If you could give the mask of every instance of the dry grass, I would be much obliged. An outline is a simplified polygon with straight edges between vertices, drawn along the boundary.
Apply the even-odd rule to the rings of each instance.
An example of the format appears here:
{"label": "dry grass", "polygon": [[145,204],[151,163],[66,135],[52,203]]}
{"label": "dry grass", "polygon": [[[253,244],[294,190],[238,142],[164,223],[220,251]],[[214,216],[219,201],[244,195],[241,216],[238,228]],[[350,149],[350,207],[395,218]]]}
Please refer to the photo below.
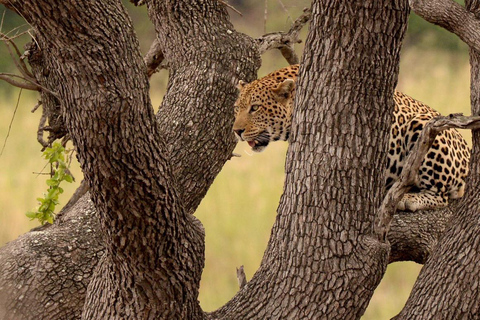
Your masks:
{"label": "dry grass", "polygon": [[[270,234],[283,184],[283,171],[286,143],[275,143],[263,153],[252,155],[245,143],[237,146],[237,152],[242,154],[242,158],[235,158],[228,162],[199,208],[197,215],[206,227],[206,263],[199,298],[204,310],[212,310],[220,306],[233,296],[238,289],[234,268],[244,264],[247,276],[251,277],[259,265]],[[34,139],[39,115],[29,113],[35,102],[35,97],[24,94],[4,153],[0,161],[0,245],[29,230],[35,223],[29,222],[24,213],[36,205],[35,198],[45,191],[44,177],[31,173],[42,171],[46,162],[40,158],[40,147]],[[399,89],[430,105],[443,113],[458,112],[469,113],[469,70],[465,55],[457,57],[442,53],[409,51],[404,54],[399,85]],[[364,319],[386,319],[393,316],[400,310],[406,299],[420,267],[413,263],[397,263],[390,266],[381,284],[376,291]],[[3,94],[0,103],[0,140],[3,144],[17,97]],[[62,201],[63,205],[76,186],[65,186],[66,191]],[[77,166],[73,172],[79,179],[81,175]]]}

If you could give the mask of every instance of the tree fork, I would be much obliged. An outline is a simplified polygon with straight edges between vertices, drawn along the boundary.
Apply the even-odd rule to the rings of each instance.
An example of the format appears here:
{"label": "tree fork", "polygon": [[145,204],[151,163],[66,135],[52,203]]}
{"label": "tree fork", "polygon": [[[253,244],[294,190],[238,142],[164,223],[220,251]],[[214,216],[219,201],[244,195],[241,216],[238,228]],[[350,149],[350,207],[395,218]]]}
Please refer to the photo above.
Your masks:
{"label": "tree fork", "polygon": [[[186,90],[179,100],[175,95],[182,94],[181,90],[169,93],[169,102],[163,102],[158,120],[163,124],[159,130],[165,130],[162,134],[167,141],[176,142],[168,147],[168,156],[174,160],[169,164],[176,167],[172,170],[180,198],[187,199],[187,195],[198,194],[198,198],[179,201],[186,212],[193,212],[209,185],[201,175],[188,173],[188,168],[199,163],[209,163],[208,183],[223,164],[216,160],[230,157],[234,141],[222,142],[221,148],[215,148],[215,154],[201,154],[207,144],[191,144],[196,139],[200,141],[218,141],[220,137],[226,136],[225,132],[231,133],[229,125],[233,120],[233,112],[231,106],[235,97],[234,82],[238,79],[253,80],[258,63],[255,47],[246,36],[238,36],[226,21],[226,13],[215,8],[216,4],[209,2],[204,2],[214,8],[223,21],[219,24],[223,29],[232,31],[231,37],[242,43],[247,43],[247,52],[234,54],[235,61],[243,61],[232,69],[231,56],[218,64],[209,78],[194,78],[185,64],[191,57],[187,55],[195,51],[198,55],[193,61],[198,62],[217,58],[214,54],[201,55],[202,50],[180,51],[180,63],[170,65],[171,61],[175,62],[175,45],[183,47],[170,39],[162,26],[174,27],[174,21],[166,19],[169,15],[173,17],[181,16],[180,11],[165,6],[164,2],[155,2],[148,2],[150,16],[155,23],[159,36],[161,46],[159,50],[171,68],[171,78],[168,91],[178,89],[178,83],[196,85],[194,80],[204,83],[216,79],[215,87],[219,87],[217,91],[212,91],[211,95],[205,94],[205,87],[198,87],[199,92]],[[36,319],[40,317],[53,319],[78,318],[85,298],[86,285],[90,282],[92,270],[105,250],[104,244],[98,236],[102,231],[97,222],[97,212],[87,194],[81,199],[53,225],[39,232],[30,232],[0,249],[0,295],[8,292],[8,297],[0,296],[0,315],[4,318]],[[225,119],[215,120],[208,124],[216,127],[205,130],[198,127],[196,118],[203,114],[216,115],[222,114]],[[238,296],[216,315],[241,313]],[[358,242],[368,254],[372,254],[371,249],[381,249],[373,239],[367,237]],[[57,277],[49,276],[47,272],[53,268],[56,272],[59,266],[66,266],[72,272],[63,276],[60,271]],[[196,220],[186,215],[187,224],[201,233],[201,227]],[[392,231],[398,224],[401,231],[403,215],[395,215],[392,225]],[[190,8],[188,2],[176,0],[177,8],[195,9],[195,3]],[[171,126],[173,120],[168,113],[176,113],[181,122],[178,126]],[[49,88],[57,88],[60,84],[51,79],[44,79]],[[214,17],[198,8],[197,16],[201,19]],[[20,8],[30,2],[7,1],[13,6]],[[403,258],[408,259],[408,248],[398,246],[399,250],[405,250]],[[229,93],[219,98],[218,91],[223,91]],[[148,294],[144,295],[140,294],[139,299],[149,299]],[[228,77],[221,77],[225,70],[229,70]],[[335,283],[330,279],[325,279],[324,284]],[[252,290],[250,282],[243,291]],[[214,104],[220,111],[212,107],[212,101],[219,102]],[[189,147],[180,148],[185,141]],[[231,79],[232,83],[227,83],[225,78]],[[143,309],[150,315],[152,310]],[[254,316],[262,317],[257,311]],[[107,266],[107,262],[102,262],[102,266]],[[149,286],[145,283],[140,281],[141,285]],[[191,108],[192,104],[200,108]],[[198,32],[194,27],[189,29]],[[189,114],[190,118],[182,117]],[[324,248],[327,244],[318,246]],[[363,295],[363,301],[368,300]],[[250,309],[243,312],[255,311]],[[207,20],[212,24],[213,20]]]}
{"label": "tree fork", "polygon": [[[126,268],[117,269],[119,275],[129,275],[128,277],[120,277],[121,279],[130,279],[132,274],[142,277],[142,275],[149,274],[149,277],[144,278],[144,280],[134,280],[134,282],[111,281],[109,282],[94,280],[90,282],[90,290],[94,289],[106,291],[105,297],[111,296],[108,292],[117,291],[122,292],[132,292],[132,295],[123,297],[121,295],[113,297],[119,301],[125,301],[125,299],[134,299],[136,302],[134,308],[128,311],[131,312],[132,317],[135,314],[141,314],[138,309],[134,310],[136,307],[144,310],[143,313],[144,315],[148,314],[148,317],[155,317],[155,313],[159,311],[163,317],[174,317],[174,318],[199,318],[202,317],[202,313],[199,309],[196,295],[198,294],[198,282],[200,278],[200,272],[203,266],[203,233],[201,225],[194,217],[181,212],[181,201],[171,201],[176,197],[172,184],[174,180],[178,184],[177,187],[187,182],[193,183],[195,189],[192,194],[196,195],[194,197],[189,197],[189,201],[199,202],[205,193],[209,185],[208,181],[205,183],[206,172],[197,182],[193,180],[188,180],[188,178],[182,179],[182,175],[179,174],[178,179],[173,179],[167,166],[162,167],[161,170],[164,170],[162,175],[159,177],[158,174],[154,174],[155,168],[159,165],[165,164],[167,158],[162,159],[161,152],[168,154],[168,152],[160,151],[160,153],[155,152],[155,143],[159,143],[150,139],[156,138],[163,135],[154,132],[158,127],[153,122],[151,107],[146,96],[142,96],[142,90],[144,93],[147,87],[145,84],[146,77],[142,72],[140,60],[138,60],[137,49],[130,47],[126,52],[136,54],[134,59],[128,59],[135,62],[137,65],[132,66],[133,72],[141,70],[139,74],[132,76],[133,80],[129,83],[140,85],[136,92],[130,88],[126,90],[129,93],[124,93],[123,96],[128,99],[122,100],[115,100],[115,94],[110,96],[114,101],[109,101],[109,105],[113,107],[116,104],[116,101],[120,101],[123,110],[129,110],[128,105],[134,104],[130,114],[123,115],[121,111],[117,114],[121,115],[122,121],[138,124],[143,131],[150,140],[146,142],[149,146],[140,150],[132,149],[136,153],[141,153],[144,150],[150,153],[146,157],[139,154],[136,154],[136,157],[130,157],[136,160],[139,155],[141,161],[148,161],[142,165],[129,166],[128,162],[124,162],[124,159],[118,159],[113,153],[114,162],[120,160],[121,163],[118,167],[122,169],[118,176],[117,174],[107,174],[110,178],[101,183],[109,185],[114,188],[113,196],[115,196],[115,191],[122,193],[125,186],[133,188],[132,192],[130,191],[128,193],[135,194],[135,189],[140,186],[140,188],[136,190],[142,193],[141,197],[137,199],[143,199],[148,203],[147,207],[144,207],[140,211],[135,210],[134,205],[126,205],[125,201],[122,205],[120,202],[118,204],[124,207],[123,209],[118,207],[117,208],[119,214],[122,214],[123,222],[128,221],[129,217],[121,211],[127,209],[130,211],[142,212],[142,215],[134,215],[148,218],[146,228],[143,228],[141,220],[132,221],[136,226],[128,227],[128,224],[122,223],[122,225],[115,225],[115,210],[108,210],[107,215],[101,215],[103,221],[104,229],[121,227],[117,231],[123,232],[122,228],[127,231],[126,236],[128,237],[129,233],[134,233],[142,230],[150,233],[148,235],[155,236],[155,232],[160,232],[168,236],[168,229],[175,228],[174,233],[177,237],[190,237],[191,238],[176,244],[179,249],[188,252],[190,249],[197,257],[193,259],[180,253],[180,256],[175,255],[175,252],[171,249],[175,247],[175,244],[167,248],[169,250],[169,254],[164,255],[168,259],[186,259],[191,261],[176,261],[180,269],[175,268],[172,270],[171,265],[164,269],[165,273],[172,272],[181,274],[182,280],[173,285],[181,290],[188,290],[188,293],[181,293],[180,296],[175,295],[175,292],[169,292],[174,295],[170,304],[162,304],[167,301],[169,297],[164,295],[161,298],[162,303],[159,302],[156,303],[151,300],[156,299],[155,294],[160,294],[163,291],[153,287],[159,285],[164,289],[168,289],[171,282],[174,279],[174,273],[167,277],[169,284],[161,284],[161,278],[159,282],[156,278],[152,283],[152,280],[155,278],[155,272],[153,274],[148,272],[146,273],[138,269],[151,269],[154,268],[157,273],[162,271],[158,266],[152,266],[148,264],[165,263],[165,259],[159,259],[154,257],[148,257],[149,252],[155,255],[155,252],[152,252],[150,247],[142,247],[140,242],[139,247],[146,250],[141,250],[141,254],[134,254],[136,244],[135,243],[137,241],[145,241],[150,246],[152,243],[162,244],[169,241],[148,240],[148,236],[140,235],[136,237],[136,241],[129,241],[135,239],[131,238],[127,241],[121,239],[124,237],[120,234],[117,239],[113,238],[113,242],[107,242],[107,253],[110,255],[103,259],[99,270],[117,268],[119,264],[122,264],[122,259],[131,260],[132,258],[138,262],[129,264]],[[199,115],[202,116],[207,111],[220,115],[229,112],[233,114],[233,108],[231,108],[235,97],[232,92],[234,92],[236,82],[241,76],[243,79],[253,80],[255,72],[259,64],[258,54],[255,53],[255,50],[250,50],[254,46],[252,41],[248,44],[248,37],[241,36],[231,28],[230,36],[232,40],[242,38],[245,43],[245,47],[242,48],[228,49],[236,56],[235,60],[237,63],[234,67],[228,59],[226,59],[216,64],[221,67],[220,69],[215,69],[213,73],[210,73],[211,76],[216,76],[221,80],[222,76],[228,78],[228,81],[225,80],[217,82],[216,90],[209,90],[206,95],[205,90],[199,90],[199,92],[188,93],[188,97],[197,103],[195,111],[187,115],[196,120]],[[32,307],[26,310],[22,306],[21,302],[14,306],[11,304],[3,308],[0,308],[0,311],[3,313],[4,310],[11,317],[20,317],[24,319],[41,317],[43,311],[47,314],[44,317],[52,318],[52,313],[49,311],[50,301],[46,299],[42,301],[41,297],[38,299],[39,308]],[[90,158],[92,154],[95,154],[95,157],[103,158],[102,160],[107,160],[106,164],[111,157],[107,150],[102,150],[102,148],[97,148],[95,143],[102,143],[102,140],[95,142],[86,148],[81,143],[89,143],[87,136],[86,142],[78,138],[78,136],[73,140],[77,142],[79,153],[83,165],[88,165],[87,171],[93,169],[95,171],[95,163],[92,164],[89,162],[96,159]],[[148,224],[162,222],[154,219],[162,215],[148,216],[152,204],[156,202],[148,199],[148,187],[159,186],[156,191],[151,193],[154,197],[161,197],[162,201],[158,202],[157,207],[161,210],[165,208],[169,213],[171,212],[170,218],[175,218],[175,215],[178,215],[180,219],[175,221],[170,220],[170,225],[164,225],[164,227],[153,226],[150,228]],[[107,314],[113,318],[124,312],[122,309],[128,303],[110,303],[110,310],[100,309],[95,300],[97,298],[93,294],[87,304],[84,305],[87,307],[84,311],[84,317],[95,317]],[[115,66],[115,72],[101,72],[103,66],[99,66],[96,73],[101,76],[91,76],[87,78],[92,79],[90,85],[80,86],[81,89],[94,88],[99,84],[94,82],[99,79],[100,88],[105,90],[95,90],[101,93],[109,90],[103,85],[116,82],[108,78],[111,76],[117,77],[121,67]],[[214,134],[220,135],[217,133],[228,130],[229,136],[233,116],[217,123],[213,123],[209,129],[205,131],[202,141],[218,141],[218,137],[215,137]],[[223,165],[220,160],[229,156],[232,151],[224,148],[221,149],[215,148],[210,153],[203,156],[208,159],[218,159],[215,165],[209,164],[209,176],[216,175]],[[136,167],[145,168],[153,170],[146,170],[151,177],[143,180],[140,180],[138,184],[132,183],[135,179],[129,179],[130,182],[129,186],[120,181],[115,183],[115,180],[121,179],[124,170],[127,173]],[[97,11],[107,13],[110,15],[110,18],[98,21],[108,21],[113,18],[118,18],[118,21],[115,21],[124,26],[117,28],[116,31],[123,32],[127,26],[126,32],[128,33],[129,22],[120,22],[124,17],[115,15],[123,10],[113,4],[105,4],[105,7]],[[70,39],[66,36],[61,27],[49,34],[56,34],[58,37],[51,41],[55,44],[60,44],[64,51],[69,45],[75,46],[75,43],[68,43]],[[60,6],[54,5],[56,10],[65,9],[67,6],[74,14],[73,17],[84,15],[85,18],[82,23],[88,21],[88,10],[92,6],[104,4],[90,4],[83,9],[86,9],[80,13],[74,10],[77,8],[70,8],[68,3],[63,2]],[[224,11],[217,15],[211,15],[211,19],[205,22],[214,26],[218,23],[218,19],[223,19],[222,25],[230,27],[227,23],[228,17]],[[175,150],[175,157],[180,155],[192,156],[192,152],[204,151],[204,145],[195,146],[191,149]],[[42,27],[48,28],[56,23],[53,23],[55,16],[42,19],[31,23],[34,25],[38,22],[40,26],[36,28],[43,31]],[[113,200],[115,206],[115,199],[105,198],[100,195],[93,195],[102,191],[94,188],[92,190],[93,198],[96,199],[97,205],[102,205],[102,202],[108,202],[109,200],[111,205]],[[108,126],[103,126],[114,122],[105,121],[102,126],[92,126],[106,131],[107,135],[115,136],[117,134],[128,134],[128,131],[119,129],[118,132],[108,131]],[[37,12],[38,7],[29,7],[31,4],[27,2],[21,4],[10,2],[18,11],[28,8],[29,13]],[[78,317],[78,303],[83,304],[85,294],[84,289],[83,292],[78,292],[80,294],[72,300],[78,299],[77,304],[70,309],[70,313],[73,312]],[[77,131],[72,136],[76,134],[82,134],[81,130],[78,130],[78,126],[75,126],[75,120],[80,121],[81,124],[81,117],[74,119],[76,117],[68,115],[69,109],[66,110],[67,115],[66,117],[70,121],[69,124],[74,126],[70,128],[76,128]],[[90,185],[95,186],[95,183],[102,181],[94,180],[98,178],[102,179],[97,173],[92,176],[87,173],[86,176],[90,180]],[[101,48],[108,50],[117,48],[113,50],[121,50],[123,48],[121,42],[114,45],[106,45]],[[183,5],[184,8],[197,10],[205,6],[196,7],[196,8],[190,7],[188,2],[182,3],[178,1],[169,5]],[[169,80],[175,81],[176,75],[181,75],[181,72],[177,72],[177,67],[173,65],[171,70],[173,74]],[[59,61],[65,62],[66,59],[68,62],[81,63],[82,59],[72,59],[73,61],[67,59],[63,55]],[[87,32],[91,29],[90,26],[98,26],[94,23],[88,26],[83,26],[76,29]],[[202,49],[197,52],[198,56],[197,61],[209,61],[207,58],[202,58]],[[172,161],[170,157],[170,163],[181,167],[185,157],[178,161]],[[60,82],[48,83],[53,87],[57,88],[66,85]],[[218,101],[217,108],[226,110],[220,111],[211,108],[212,101]],[[115,287],[116,284],[131,286],[131,290],[123,290],[120,287]],[[216,1],[206,1],[209,7],[214,7],[219,5]],[[86,110],[75,110],[76,106],[66,101],[67,106],[78,112],[82,112]],[[188,203],[185,206],[186,210],[184,212],[193,212],[194,208]],[[110,39],[126,40],[121,38],[125,36],[124,34],[109,37]],[[140,91],[140,103],[135,105],[136,99],[135,94]],[[58,225],[47,228],[46,234],[57,229]],[[95,265],[94,260],[98,259],[93,251],[93,262],[90,258],[90,267]],[[75,212],[79,205],[85,202],[81,200],[73,207],[72,212]],[[81,52],[91,53],[90,50],[73,50],[74,53]],[[78,219],[67,214],[62,215],[62,218]],[[171,108],[167,103],[164,103],[162,107],[164,112],[166,109]],[[12,297],[4,298],[1,301],[16,301]],[[97,34],[108,33],[110,29],[106,26],[103,31]],[[118,147],[116,153],[122,149],[122,147],[128,147],[128,143]],[[116,117],[111,114],[106,115],[107,119],[112,119]],[[142,189],[141,185],[147,181],[147,189]],[[219,92],[227,92],[227,94],[218,98]],[[229,141],[230,147],[233,150],[234,143],[232,143],[233,139]],[[196,164],[202,163],[198,157],[194,160]],[[138,117],[133,121],[127,119],[130,116]],[[192,233],[184,230],[187,227],[195,231]],[[11,283],[19,283],[18,281],[9,282],[14,279],[7,280],[7,285]],[[56,77],[50,75],[48,81],[55,80]],[[114,61],[120,62],[123,61],[125,57],[116,59]],[[90,280],[90,275],[84,275],[83,279]],[[39,42],[42,45],[45,39],[41,36]],[[62,70],[62,66],[54,67],[54,70]],[[142,126],[142,121],[135,121],[144,119],[148,121]],[[164,23],[164,26],[175,27],[175,25]],[[200,242],[191,237],[200,236]],[[183,83],[193,82],[193,77]],[[112,152],[115,148],[115,142],[110,145],[112,147]],[[28,14],[21,14],[29,19],[31,17]],[[171,40],[166,37],[164,45]],[[134,176],[138,179],[142,179],[140,174]],[[177,44],[170,47],[182,48]],[[72,20],[72,26],[79,22]],[[19,299],[23,300],[25,296],[19,295]],[[101,44],[102,39],[94,38]],[[231,73],[224,73],[228,69],[232,70]],[[160,155],[159,159],[155,159],[155,154]],[[160,186],[158,182],[164,183],[165,187]],[[196,275],[190,278],[189,274],[196,273]],[[94,13],[89,16],[99,18]],[[8,255],[13,251],[3,251]],[[16,274],[12,275],[20,278],[23,276]],[[168,126],[165,129],[177,130]],[[165,50],[167,60],[169,51]],[[115,114],[115,108],[109,110]],[[184,118],[186,121],[185,124],[189,123],[189,119]],[[102,275],[97,271],[96,274],[100,277]],[[95,46],[89,46],[94,49],[99,48]],[[105,62],[105,66],[109,66],[109,62]],[[90,212],[98,212],[92,208]],[[127,80],[127,79],[118,78],[116,80]],[[77,34],[76,32],[71,32],[70,35]],[[48,57],[54,60],[54,55]],[[91,71],[91,65],[86,70]],[[103,229],[95,228],[97,232]],[[195,30],[200,33],[203,29]],[[111,56],[115,56],[115,52],[112,52]],[[104,222],[110,219],[111,223]],[[77,267],[84,268],[84,266],[78,265]],[[45,61],[46,63],[52,63],[52,61]],[[83,123],[87,128],[89,124]],[[145,259],[143,264],[140,259]],[[170,8],[166,8],[166,11],[170,11]],[[84,39],[92,39],[88,36]],[[186,114],[185,110],[179,110]],[[132,266],[137,270],[131,270]],[[84,3],[77,6],[80,8]],[[207,48],[212,48],[213,46],[207,46]],[[67,80],[69,75],[65,74]],[[208,58],[211,58],[215,56],[211,55]],[[128,151],[121,154],[128,154]],[[179,189],[184,190],[185,188],[181,187]],[[95,217],[91,217],[93,220],[96,220]],[[189,86],[193,88],[195,84]],[[187,299],[182,303],[182,299]],[[147,307],[151,305],[155,308]],[[195,149],[196,147],[203,150]],[[152,13],[153,15],[160,13]],[[214,31],[215,27],[211,27]],[[130,197],[133,199],[138,197]],[[37,234],[33,233],[33,237]],[[12,309],[16,312],[12,313]],[[236,49],[240,52],[235,52]],[[185,243],[190,243],[186,246]],[[150,180],[153,178],[155,181]],[[163,201],[165,204],[160,203]],[[168,238],[173,239],[171,236]],[[191,28],[193,31],[195,28]],[[214,63],[214,59],[211,62]],[[68,88],[65,91],[68,92]],[[89,152],[95,151],[89,154]],[[183,215],[183,221],[181,217]],[[105,306],[107,309],[109,306]],[[62,314],[58,315],[62,317]],[[190,36],[195,37],[195,35]],[[168,203],[170,201],[170,206]],[[150,301],[151,303],[145,301]]]}

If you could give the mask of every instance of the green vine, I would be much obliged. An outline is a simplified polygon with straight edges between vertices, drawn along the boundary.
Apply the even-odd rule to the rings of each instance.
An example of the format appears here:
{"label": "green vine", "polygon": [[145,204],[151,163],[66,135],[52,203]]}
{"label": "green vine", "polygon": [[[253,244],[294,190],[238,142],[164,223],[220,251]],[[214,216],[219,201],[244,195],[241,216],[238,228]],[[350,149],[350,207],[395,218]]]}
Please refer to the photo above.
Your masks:
{"label": "green vine", "polygon": [[71,183],[74,179],[68,168],[69,167],[65,159],[69,152],[58,142],[54,142],[51,148],[47,148],[43,153],[43,157],[47,160],[51,167],[50,179],[47,179],[46,182],[48,189],[43,198],[36,198],[39,202],[38,208],[34,211],[27,212],[26,216],[32,220],[37,219],[42,225],[46,222],[53,223],[55,207],[59,202],[58,199],[63,190],[59,185],[64,181]]}

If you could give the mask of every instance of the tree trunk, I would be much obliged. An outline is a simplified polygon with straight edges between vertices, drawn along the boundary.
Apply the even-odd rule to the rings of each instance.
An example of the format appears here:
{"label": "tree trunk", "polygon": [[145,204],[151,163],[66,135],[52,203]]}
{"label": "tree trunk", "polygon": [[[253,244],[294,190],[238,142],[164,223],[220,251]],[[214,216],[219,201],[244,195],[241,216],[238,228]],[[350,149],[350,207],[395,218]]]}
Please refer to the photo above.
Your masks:
{"label": "tree trunk", "polygon": [[388,245],[371,237],[373,221],[383,193],[383,181],[377,170],[384,167],[389,125],[393,108],[393,94],[397,80],[400,44],[404,34],[409,11],[407,1],[330,1],[313,1],[312,19],[306,44],[298,84],[290,145],[287,156],[285,189],[279,205],[278,214],[261,266],[249,283],[225,306],[210,315],[214,319],[356,319],[362,315],[386,268],[388,257]]}
{"label": "tree trunk", "polygon": [[[480,311],[480,299],[478,279],[480,268],[478,264],[480,260],[480,191],[478,187],[480,183],[480,132],[472,129],[472,138],[473,146],[467,183],[466,194],[460,201],[459,207],[448,227],[440,239],[438,245],[432,253],[422,269],[404,308],[395,319],[475,319],[479,317]],[[471,76],[471,93],[472,115],[480,115],[480,55],[478,51],[470,50]],[[480,3],[476,1],[466,1],[467,8],[480,19]]]}
{"label": "tree trunk", "polygon": [[[171,116],[169,125],[156,126],[148,96],[148,84],[145,70],[131,26],[123,8],[113,0],[106,3],[90,1],[72,4],[61,1],[15,2],[9,0],[8,4],[39,31],[36,40],[43,54],[48,47],[48,55],[42,55],[43,85],[57,93],[94,201],[102,227],[94,229],[95,250],[86,252],[87,258],[66,262],[61,250],[51,253],[45,243],[55,244],[59,223],[43,231],[45,239],[34,253],[19,248],[23,244],[38,243],[38,233],[31,233],[2,252],[3,269],[7,272],[0,285],[8,297],[2,296],[1,318],[33,319],[59,317],[78,318],[85,300],[85,284],[90,284],[84,311],[84,318],[164,317],[171,318],[200,318],[204,315],[197,303],[198,286],[203,265],[203,229],[198,221],[186,212],[193,212],[215,176],[230,156],[234,146],[232,137],[233,107],[238,79],[253,80],[259,61],[253,40],[234,31],[222,4],[217,1],[201,1],[193,5],[188,2],[163,2],[149,5],[151,12],[162,25],[156,28],[164,33],[164,52],[171,68],[169,91],[176,91],[177,105],[163,103],[160,114]],[[38,270],[54,273],[66,265],[73,265],[69,272],[84,271],[79,289],[61,285],[69,278],[35,278],[43,284],[34,283],[28,276]],[[90,270],[83,265],[86,261],[92,269],[105,245],[106,251],[92,279]],[[72,244],[73,250],[83,248],[91,235],[83,235],[79,230],[79,242]],[[204,33],[203,42],[183,46],[184,39],[200,39]],[[185,170],[195,167],[205,169],[200,177]],[[223,49],[217,42],[219,33],[224,35]],[[48,266],[41,263],[53,260],[58,255],[57,263]],[[82,220],[66,213],[62,218]],[[28,289],[19,289],[23,280]],[[62,18],[67,11],[69,16],[68,22]],[[63,304],[59,313],[54,307]],[[191,17],[180,22],[178,17]],[[15,272],[20,265],[24,272]],[[184,77],[187,69],[190,77]],[[36,260],[29,261],[33,254]]]}
{"label": "tree trunk", "polygon": [[[261,266],[250,282],[225,307],[205,316],[197,303],[198,285],[203,264],[203,227],[192,215],[214,178],[231,154],[235,143],[232,137],[233,107],[238,79],[252,81],[260,62],[253,39],[234,31],[220,0],[183,1],[146,1],[151,19],[154,23],[162,53],[170,68],[169,90],[155,118],[150,105],[146,73],[128,17],[117,1],[26,1],[0,0],[21,14],[38,31],[30,59],[38,81],[57,96],[42,96],[43,103],[61,105],[64,120],[75,143],[92,195],[87,194],[51,226],[27,234],[0,249],[0,319],[52,319],[95,318],[173,318],[278,319],[357,318],[361,316],[389,261],[408,259],[424,261],[446,224],[446,219],[436,219],[436,228],[424,229],[430,222],[421,215],[396,215],[389,238],[395,252],[388,258],[388,245],[371,236],[374,217],[383,193],[383,180],[378,168],[383,168],[390,116],[393,110],[392,94],[397,80],[399,47],[404,34],[409,9],[405,0],[386,1],[314,2],[313,20],[298,82],[297,104],[287,162],[287,178],[272,235]],[[435,211],[443,218],[451,213]]]}
{"label": "tree trunk", "polygon": [[170,1],[147,1],[150,16],[155,26],[159,42],[162,46],[162,52],[168,62],[170,75],[167,91],[157,115],[161,136],[166,141],[171,163],[180,194],[180,199],[189,213],[193,213],[205,195],[212,182],[227,160],[231,158],[236,141],[232,133],[233,107],[237,94],[236,86],[240,79],[250,82],[256,78],[256,72],[260,65],[260,56],[252,38],[240,33],[235,32],[224,6],[215,1],[178,1],[174,3]]}

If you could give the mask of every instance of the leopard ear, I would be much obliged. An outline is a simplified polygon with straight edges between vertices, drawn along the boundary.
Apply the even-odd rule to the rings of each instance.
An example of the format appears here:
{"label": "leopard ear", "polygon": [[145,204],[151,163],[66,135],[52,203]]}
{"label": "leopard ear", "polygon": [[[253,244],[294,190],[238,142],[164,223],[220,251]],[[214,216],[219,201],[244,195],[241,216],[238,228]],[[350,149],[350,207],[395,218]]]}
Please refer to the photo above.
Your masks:
{"label": "leopard ear", "polygon": [[290,98],[295,87],[295,81],[292,79],[286,79],[275,88],[270,90],[272,90],[272,91],[275,95],[277,99],[281,100]]}
{"label": "leopard ear", "polygon": [[239,80],[239,81],[236,87],[239,91],[243,89],[246,84],[247,83],[242,80]]}

